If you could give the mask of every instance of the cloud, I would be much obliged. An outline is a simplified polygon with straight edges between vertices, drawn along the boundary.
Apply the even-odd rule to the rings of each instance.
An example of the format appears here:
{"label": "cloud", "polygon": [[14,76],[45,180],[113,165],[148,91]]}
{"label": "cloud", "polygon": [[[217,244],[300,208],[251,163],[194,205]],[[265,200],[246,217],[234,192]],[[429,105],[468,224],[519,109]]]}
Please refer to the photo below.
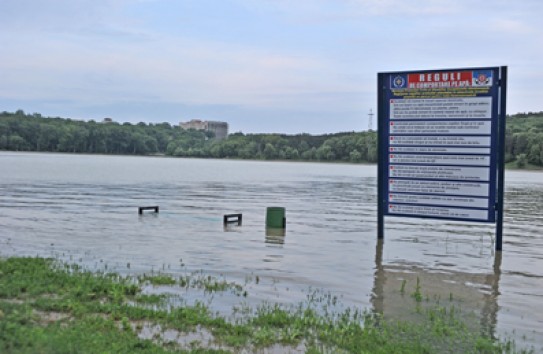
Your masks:
{"label": "cloud", "polygon": [[[543,5],[530,1],[515,3],[497,0],[499,5],[489,7],[487,2],[459,0],[450,3],[443,0],[422,1],[378,0],[204,0],[185,2],[158,0],[106,0],[102,1],[80,0],[5,0],[0,2],[0,10],[5,19],[0,25],[0,47],[4,49],[0,67],[0,100],[16,102],[59,102],[74,109],[80,117],[85,108],[93,114],[113,108],[121,114],[122,106],[143,107],[149,112],[163,104],[167,107],[162,112],[180,110],[216,114],[222,109],[229,116],[271,117],[275,114],[289,115],[290,119],[321,117],[340,115],[365,118],[370,108],[375,108],[376,72],[466,66],[510,65],[511,87],[520,92],[530,80],[530,72],[543,58],[542,48],[538,45],[541,31],[536,13]],[[523,94],[514,93],[511,107],[516,106]]]}
{"label": "cloud", "polygon": [[253,10],[271,12],[290,21],[308,24],[336,23],[344,21],[353,21],[375,17],[401,17],[405,19],[413,17],[436,16],[449,16],[457,14],[462,10],[462,1],[438,0],[414,0],[410,1],[400,0],[299,0],[295,1],[287,0],[269,0],[265,1],[243,0],[237,0]]}
{"label": "cloud", "polygon": [[448,0],[415,0],[411,1],[397,0],[342,0],[352,8],[357,10],[358,15],[375,16],[395,16],[399,15],[404,16],[417,16],[415,17],[433,15],[450,15],[458,13],[460,1],[456,2]]}
{"label": "cloud", "polygon": [[200,40],[147,33],[147,42],[120,41],[116,38],[109,38],[106,42],[99,38],[84,36],[52,36],[44,34],[37,38],[30,36],[11,39],[0,36],[2,42],[8,43],[14,56],[0,63],[0,69],[10,73],[0,85],[0,93],[4,96],[18,99],[30,95],[40,99],[62,97],[83,102],[98,100],[102,101],[156,99],[193,104],[237,104],[263,106],[278,104],[277,99],[289,95],[298,95],[346,88],[331,80],[326,81],[332,63],[299,54],[263,49],[245,45]]}
{"label": "cloud", "polygon": [[46,1],[24,0],[3,0],[0,3],[0,10],[3,19],[0,25],[5,29],[26,30],[32,30],[36,29],[45,30],[61,30],[79,28],[100,23],[107,23],[115,14],[116,10],[120,8],[126,1],[104,0],[99,1],[89,0],[50,0]]}
{"label": "cloud", "polygon": [[513,36],[526,35],[534,33],[537,29],[530,25],[529,25],[524,21],[520,20],[516,20],[505,18],[499,18],[491,21],[490,25],[491,25],[492,30],[507,36]]}

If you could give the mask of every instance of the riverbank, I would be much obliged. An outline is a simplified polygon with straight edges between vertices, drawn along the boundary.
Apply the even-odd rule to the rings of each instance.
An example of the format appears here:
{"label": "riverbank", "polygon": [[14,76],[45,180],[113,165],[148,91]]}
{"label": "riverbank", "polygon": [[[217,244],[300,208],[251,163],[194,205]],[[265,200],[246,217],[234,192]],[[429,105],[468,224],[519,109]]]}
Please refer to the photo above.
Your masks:
{"label": "riverbank", "polygon": [[[114,154],[92,153],[81,153],[59,152],[47,152],[25,151],[14,151],[0,150],[0,152],[18,154],[40,154],[49,155],[53,154],[60,155],[64,154],[71,156],[75,155],[88,156],[106,156],[129,157],[165,158],[172,159],[195,159],[212,160],[235,161],[260,162],[300,163],[332,165],[345,165],[374,166],[377,168],[377,163],[365,162],[333,161],[298,160],[275,159],[271,160],[260,159],[234,158],[194,157],[185,157],[173,156],[162,154],[133,155],[129,154]],[[520,171],[539,172],[543,172],[543,167],[527,163],[521,167],[518,166],[517,162],[510,162],[505,164],[505,169],[508,170]]]}
{"label": "riverbank", "polygon": [[[327,297],[315,298],[288,308],[263,302],[258,308],[233,309],[233,318],[228,318],[213,314],[205,304],[197,303],[193,306],[176,306],[180,301],[166,290],[170,287],[198,287],[209,292],[234,291],[241,297],[248,296],[243,286],[203,275],[199,277],[173,277],[166,274],[143,275],[136,277],[124,277],[111,273],[93,273],[74,265],[63,264],[52,259],[15,257],[0,260],[0,352],[25,353],[38,350],[42,353],[83,352],[132,352],[151,353],[174,352],[205,353],[253,352],[268,353],[362,353],[435,353],[444,351],[497,353],[515,352],[514,343],[486,337],[470,329],[461,319],[460,310],[446,301],[436,303],[422,296],[422,290],[418,286],[413,293],[407,293],[403,287],[397,291],[412,299],[413,312],[418,314],[415,321],[405,322],[384,320],[380,315],[353,309],[337,314],[323,312],[335,299]],[[162,293],[152,295],[144,291],[150,287],[161,287]]]}
{"label": "riverbank", "polygon": [[[302,133],[294,135],[264,133],[254,134],[232,133],[224,139],[215,139],[213,133],[208,131],[185,130],[178,126],[167,123],[153,124],[140,123],[136,124],[110,122],[106,124],[93,121],[89,122],[58,118],[46,118],[37,113],[29,115],[20,110],[14,113],[4,112],[0,113],[0,151],[35,151],[132,155],[145,156],[160,155],[201,158],[230,158],[254,160],[280,161],[285,160],[292,161],[374,163],[378,161],[378,150],[377,145],[378,135],[376,131],[345,132],[317,135]],[[504,149],[505,161],[515,162],[517,168],[523,168],[529,164],[543,168],[543,147],[540,143],[543,132],[543,112],[508,116]]]}

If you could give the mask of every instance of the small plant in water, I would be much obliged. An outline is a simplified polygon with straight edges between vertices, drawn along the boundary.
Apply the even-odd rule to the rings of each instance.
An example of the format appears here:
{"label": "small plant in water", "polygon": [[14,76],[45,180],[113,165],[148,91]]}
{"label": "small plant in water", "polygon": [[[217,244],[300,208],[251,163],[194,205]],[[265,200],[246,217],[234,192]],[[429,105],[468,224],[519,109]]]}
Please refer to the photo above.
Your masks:
{"label": "small plant in water", "polygon": [[400,290],[400,292],[403,296],[405,292],[405,288],[407,281],[408,280],[404,279],[403,278]]}
{"label": "small plant in water", "polygon": [[412,294],[412,296],[417,302],[421,302],[423,298],[422,295],[421,291],[420,280],[418,276],[416,285],[415,290]]}

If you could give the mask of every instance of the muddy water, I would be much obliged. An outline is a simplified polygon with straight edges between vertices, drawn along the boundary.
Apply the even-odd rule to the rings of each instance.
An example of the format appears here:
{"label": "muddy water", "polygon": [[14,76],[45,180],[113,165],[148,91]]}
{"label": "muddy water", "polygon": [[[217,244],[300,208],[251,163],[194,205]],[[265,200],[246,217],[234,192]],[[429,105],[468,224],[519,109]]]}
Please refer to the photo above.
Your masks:
{"label": "muddy water", "polygon": [[[249,296],[241,301],[252,304],[263,300],[288,304],[304,301],[315,291],[337,296],[344,305],[371,309],[393,319],[410,319],[414,312],[413,293],[419,288],[425,303],[460,307],[471,325],[492,335],[515,338],[520,345],[543,350],[543,172],[506,172],[504,243],[502,255],[494,252],[494,225],[387,217],[384,244],[376,241],[376,166],[353,165],[70,155],[54,154],[0,153],[0,256],[27,255],[55,256],[68,261],[81,263],[92,269],[106,269],[126,273],[162,271],[177,275],[200,270],[246,285]],[[267,206],[281,206],[287,209],[287,228],[285,233],[265,231],[265,212]],[[240,303],[240,297],[225,295],[214,296],[212,303],[220,312]],[[223,227],[222,216],[229,213],[243,213],[243,226]],[[138,206],[160,205],[160,212],[138,215]],[[186,293],[186,298],[202,296]]]}

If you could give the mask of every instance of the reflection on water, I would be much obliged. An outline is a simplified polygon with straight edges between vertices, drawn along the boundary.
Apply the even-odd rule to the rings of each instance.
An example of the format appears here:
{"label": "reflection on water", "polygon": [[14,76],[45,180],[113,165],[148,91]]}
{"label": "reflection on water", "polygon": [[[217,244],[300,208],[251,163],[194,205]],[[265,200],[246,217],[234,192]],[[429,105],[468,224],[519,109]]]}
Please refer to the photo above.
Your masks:
{"label": "reflection on water", "polygon": [[285,243],[286,229],[280,228],[266,228],[265,237],[265,242],[269,244],[275,244],[282,245]]}
{"label": "reflection on water", "polygon": [[[502,252],[495,253],[493,268],[487,273],[470,273],[451,270],[445,271],[433,271],[422,268],[418,265],[402,262],[385,265],[383,263],[383,253],[384,241],[381,239],[376,242],[374,284],[371,299],[372,307],[374,311],[381,314],[387,319],[416,320],[418,316],[414,309],[416,307],[431,308],[436,306],[461,309],[460,315],[466,324],[474,330],[479,330],[484,334],[495,337],[498,309],[499,282],[501,273]],[[417,302],[414,295],[418,290],[423,300]]]}
{"label": "reflection on water", "polygon": [[[238,161],[16,153],[0,153],[0,256],[25,255],[54,256],[95,269],[106,268],[123,273],[137,273],[159,270],[178,275],[201,270],[243,284],[247,277],[259,277],[259,284],[247,284],[248,303],[264,300],[290,304],[305,300],[308,288],[329,291],[347,305],[373,309],[391,318],[409,318],[418,277],[423,296],[444,304],[450,301],[474,316],[468,319],[482,331],[499,335],[510,334],[523,343],[543,349],[543,197],[543,173],[506,172],[506,182],[503,254],[494,253],[494,225],[418,219],[386,218],[385,244],[376,241],[376,166],[355,165]],[[266,207],[280,205],[288,210],[287,235],[265,229]],[[230,309],[240,299],[217,296],[214,301],[219,309]],[[223,215],[243,213],[243,225],[223,225]],[[158,205],[161,212],[138,215],[138,206]]]}

